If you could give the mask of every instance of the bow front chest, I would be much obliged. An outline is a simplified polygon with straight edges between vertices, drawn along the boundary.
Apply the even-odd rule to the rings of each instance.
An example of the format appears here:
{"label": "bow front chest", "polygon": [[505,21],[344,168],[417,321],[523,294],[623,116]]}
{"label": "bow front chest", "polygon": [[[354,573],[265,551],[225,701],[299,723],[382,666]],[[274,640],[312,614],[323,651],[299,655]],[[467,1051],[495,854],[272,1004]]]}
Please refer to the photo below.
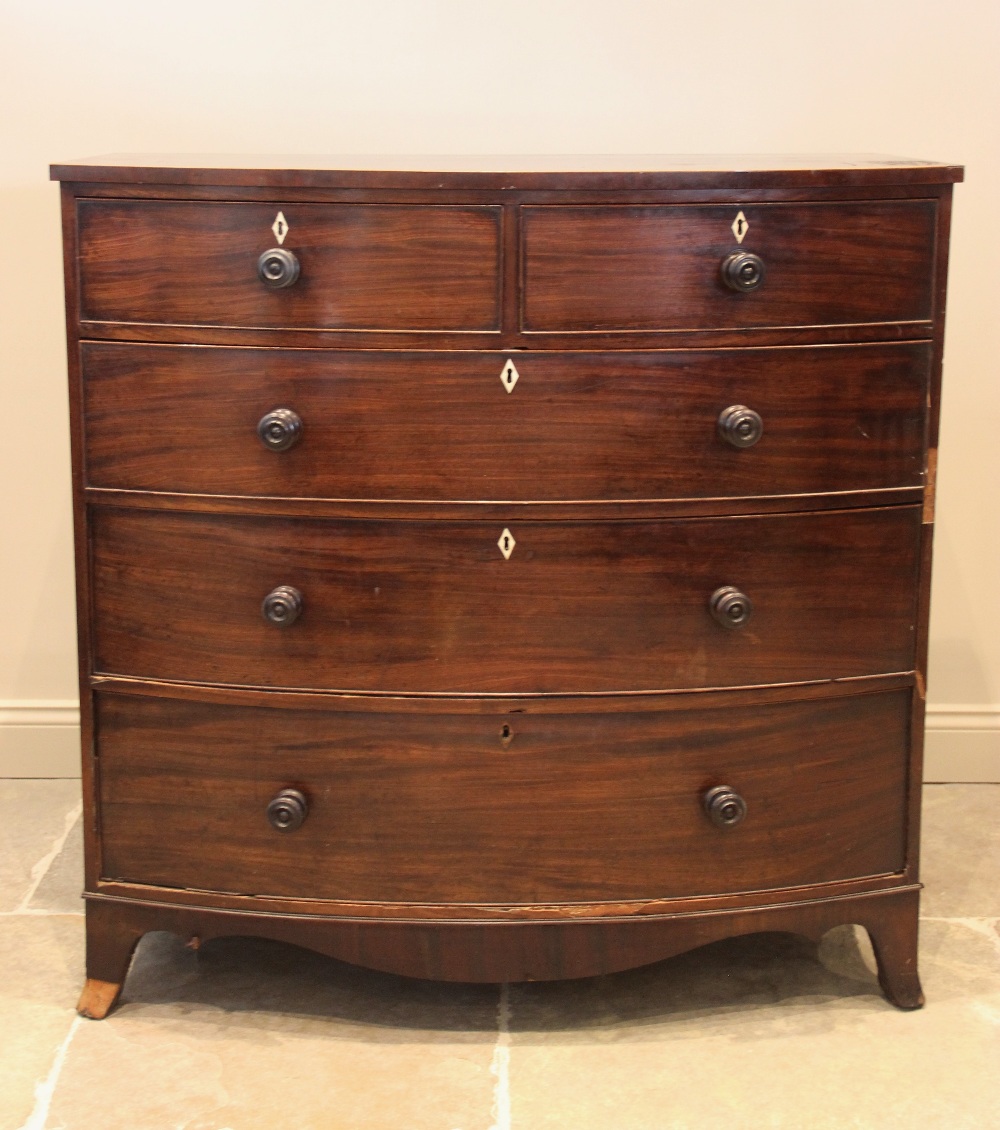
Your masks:
{"label": "bow front chest", "polygon": [[922,1003],[916,967],[920,780],[934,474],[951,188],[962,170],[931,163],[832,158],[812,163],[635,161],[375,162],[300,166],[122,159],[53,167],[63,193],[75,493],[86,836],[87,980],[80,1011],[103,1017],[119,993],[137,939],[160,928],[193,940],[243,933],[290,941],[366,966],[421,977],[481,982],[576,977],[636,967],[728,935],[784,929],[816,938],[834,925],[859,922],[872,935],[885,994],[903,1008]]}

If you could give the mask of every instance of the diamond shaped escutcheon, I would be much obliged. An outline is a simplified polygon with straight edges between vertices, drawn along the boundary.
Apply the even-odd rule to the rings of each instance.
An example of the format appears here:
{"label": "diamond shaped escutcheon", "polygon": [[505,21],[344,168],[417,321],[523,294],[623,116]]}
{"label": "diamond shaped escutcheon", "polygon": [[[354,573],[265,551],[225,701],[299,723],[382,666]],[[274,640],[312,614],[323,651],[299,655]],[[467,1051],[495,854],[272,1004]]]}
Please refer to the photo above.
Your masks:
{"label": "diamond shaped escutcheon", "polygon": [[500,537],[497,544],[501,552],[505,559],[509,560],[516,544],[515,540],[509,529],[505,528]]}
{"label": "diamond shaped escutcheon", "polygon": [[272,225],[272,230],[276,238],[279,245],[282,245],[289,229],[289,226],[283,214],[283,212],[279,211]]}
{"label": "diamond shaped escutcheon", "polygon": [[738,243],[741,244],[747,233],[749,224],[743,212],[739,211],[732,224],[731,229]]}
{"label": "diamond shaped escutcheon", "polygon": [[508,359],[504,365],[501,374],[501,380],[508,394],[512,392],[519,378],[519,374],[512,360]]}

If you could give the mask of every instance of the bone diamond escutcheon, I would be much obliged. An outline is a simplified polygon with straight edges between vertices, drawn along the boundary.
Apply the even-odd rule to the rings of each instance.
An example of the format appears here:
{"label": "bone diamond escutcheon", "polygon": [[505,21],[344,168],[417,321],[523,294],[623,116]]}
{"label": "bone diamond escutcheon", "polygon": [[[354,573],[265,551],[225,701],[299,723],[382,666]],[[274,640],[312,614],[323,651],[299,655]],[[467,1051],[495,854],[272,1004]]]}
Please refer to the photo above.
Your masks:
{"label": "bone diamond escutcheon", "polygon": [[505,527],[497,543],[499,548],[505,559],[509,560],[516,544],[515,540],[509,529]]}
{"label": "bone diamond escutcheon", "polygon": [[731,227],[738,244],[742,244],[750,225],[741,209],[737,214]]}
{"label": "bone diamond escutcheon", "polygon": [[512,360],[508,359],[505,363],[501,375],[501,380],[508,394],[512,392],[519,378],[519,374]]}

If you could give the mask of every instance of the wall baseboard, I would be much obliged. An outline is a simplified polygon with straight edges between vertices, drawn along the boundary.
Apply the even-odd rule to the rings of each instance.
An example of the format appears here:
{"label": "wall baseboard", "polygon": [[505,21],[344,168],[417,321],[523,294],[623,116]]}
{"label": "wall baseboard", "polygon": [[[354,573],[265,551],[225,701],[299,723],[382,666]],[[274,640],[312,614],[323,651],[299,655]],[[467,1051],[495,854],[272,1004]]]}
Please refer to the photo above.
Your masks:
{"label": "wall baseboard", "polygon": [[[76,700],[0,700],[0,777],[79,777],[79,710]],[[927,713],[924,780],[931,782],[983,782],[1000,783],[1000,705],[930,704]]]}
{"label": "wall baseboard", "polygon": [[924,780],[930,782],[977,782],[1000,783],[1000,704],[928,704],[926,719]]}
{"label": "wall baseboard", "polygon": [[79,709],[77,700],[0,700],[0,777],[80,777]]}

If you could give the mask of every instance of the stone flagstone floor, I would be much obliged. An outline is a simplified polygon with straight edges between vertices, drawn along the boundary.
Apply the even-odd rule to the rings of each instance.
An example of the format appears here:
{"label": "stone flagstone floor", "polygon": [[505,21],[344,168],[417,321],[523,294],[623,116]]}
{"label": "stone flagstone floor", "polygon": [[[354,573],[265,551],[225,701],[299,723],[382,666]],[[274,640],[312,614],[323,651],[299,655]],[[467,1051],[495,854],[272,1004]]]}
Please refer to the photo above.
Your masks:
{"label": "stone flagstone floor", "polygon": [[0,942],[6,967],[0,1035],[0,1130],[562,1130],[819,1130],[836,1127],[965,1130],[1000,1128],[1000,786],[934,785],[925,787],[924,876],[921,971],[928,1004],[920,1013],[900,1013],[878,991],[866,938],[850,927],[830,932],[819,947],[783,934],[734,939],[635,972],[581,981],[515,986],[461,986],[414,981],[361,970],[294,948],[252,939],[218,940],[194,954],[169,934],[149,934],[140,945],[119,1008],[103,1023],[80,1020],[73,1009],[84,975],[78,782],[0,779]]}

